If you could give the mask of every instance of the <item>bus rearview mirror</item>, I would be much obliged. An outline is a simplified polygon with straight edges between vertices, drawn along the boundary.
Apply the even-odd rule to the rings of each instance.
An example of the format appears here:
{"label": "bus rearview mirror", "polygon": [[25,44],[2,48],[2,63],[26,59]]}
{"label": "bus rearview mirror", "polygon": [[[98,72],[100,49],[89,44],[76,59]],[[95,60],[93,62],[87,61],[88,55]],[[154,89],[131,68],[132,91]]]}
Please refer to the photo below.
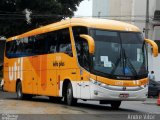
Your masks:
{"label": "bus rearview mirror", "polygon": [[154,57],[156,57],[158,56],[158,48],[157,44],[153,41],[149,39],[145,39],[145,43],[146,42],[152,46],[153,52],[152,50]]}
{"label": "bus rearview mirror", "polygon": [[80,37],[85,39],[88,43],[89,48],[89,52],[90,54],[94,54],[95,50],[95,44],[94,40],[91,36],[83,34],[81,34]]}

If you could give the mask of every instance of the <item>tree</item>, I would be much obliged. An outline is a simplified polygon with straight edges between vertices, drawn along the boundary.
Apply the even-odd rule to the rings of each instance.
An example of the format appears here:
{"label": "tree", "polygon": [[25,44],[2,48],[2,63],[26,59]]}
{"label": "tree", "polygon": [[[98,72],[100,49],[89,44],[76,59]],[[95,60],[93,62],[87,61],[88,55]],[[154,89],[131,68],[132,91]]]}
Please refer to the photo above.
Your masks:
{"label": "tree", "polygon": [[[17,35],[27,31],[38,27],[42,25],[44,25],[58,21],[66,17],[70,17],[74,15],[74,11],[76,11],[78,6],[82,0],[0,0],[0,36],[2,35],[8,37]],[[25,10],[30,11],[31,11],[31,16],[30,14],[31,19],[31,23],[30,24],[26,22],[26,14]]]}

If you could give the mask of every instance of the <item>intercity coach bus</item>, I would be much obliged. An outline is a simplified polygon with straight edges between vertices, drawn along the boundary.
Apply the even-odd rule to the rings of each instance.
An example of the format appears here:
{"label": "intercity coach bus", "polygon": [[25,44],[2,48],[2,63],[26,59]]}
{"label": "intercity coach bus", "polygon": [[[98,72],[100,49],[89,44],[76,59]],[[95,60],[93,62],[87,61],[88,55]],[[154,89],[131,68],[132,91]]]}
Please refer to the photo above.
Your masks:
{"label": "intercity coach bus", "polygon": [[31,96],[42,95],[48,96],[51,100],[56,101],[62,99],[69,105],[74,105],[77,101],[77,99],[88,100],[95,100],[100,101],[100,104],[111,104],[111,107],[115,108],[119,108],[121,101],[143,100],[147,97],[148,87],[148,73],[147,44],[150,44],[152,48],[152,53],[155,58],[158,54],[158,48],[154,41],[148,39],[144,39],[139,29],[133,25],[122,22],[111,20],[91,18],[74,18],[65,20],[35,29],[31,31],[7,39],[4,58],[4,90],[10,92],[16,92],[18,99],[30,98]]}

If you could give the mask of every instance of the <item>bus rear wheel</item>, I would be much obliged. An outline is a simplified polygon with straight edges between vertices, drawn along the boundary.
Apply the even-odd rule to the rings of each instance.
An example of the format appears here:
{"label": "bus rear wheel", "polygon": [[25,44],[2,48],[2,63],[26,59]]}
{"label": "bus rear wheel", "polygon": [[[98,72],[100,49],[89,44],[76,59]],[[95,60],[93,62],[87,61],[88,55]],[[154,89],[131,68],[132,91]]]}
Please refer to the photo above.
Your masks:
{"label": "bus rear wheel", "polygon": [[16,91],[17,95],[17,99],[22,100],[23,99],[30,100],[33,96],[30,94],[23,94],[22,90],[22,86],[21,82],[18,82],[17,84]]}
{"label": "bus rear wheel", "polygon": [[73,89],[71,83],[69,83],[67,87],[67,89],[65,97],[65,102],[68,104],[66,105],[72,106],[70,105],[75,105],[77,102],[77,98],[76,100],[73,96]]}
{"label": "bus rear wheel", "polygon": [[119,109],[120,105],[121,105],[121,101],[112,101],[111,104],[112,109]]}
{"label": "bus rear wheel", "polygon": [[23,99],[22,86],[21,82],[18,82],[17,84],[16,91],[17,95],[17,99],[22,100]]}

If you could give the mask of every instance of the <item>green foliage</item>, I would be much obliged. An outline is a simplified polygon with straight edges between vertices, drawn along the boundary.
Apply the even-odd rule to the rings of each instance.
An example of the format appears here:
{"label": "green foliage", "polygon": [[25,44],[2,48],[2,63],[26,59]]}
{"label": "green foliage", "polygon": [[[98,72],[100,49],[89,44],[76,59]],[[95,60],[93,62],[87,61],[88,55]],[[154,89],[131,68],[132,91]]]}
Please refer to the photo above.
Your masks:
{"label": "green foliage", "polygon": [[[0,0],[0,36],[3,36],[1,35],[8,37],[17,35],[27,31],[38,27],[42,25],[44,25],[58,21],[66,17],[70,17],[74,15],[74,11],[76,11],[78,6],[82,0]],[[24,11],[25,9],[29,9],[32,12],[31,17],[31,24],[27,24]]]}

